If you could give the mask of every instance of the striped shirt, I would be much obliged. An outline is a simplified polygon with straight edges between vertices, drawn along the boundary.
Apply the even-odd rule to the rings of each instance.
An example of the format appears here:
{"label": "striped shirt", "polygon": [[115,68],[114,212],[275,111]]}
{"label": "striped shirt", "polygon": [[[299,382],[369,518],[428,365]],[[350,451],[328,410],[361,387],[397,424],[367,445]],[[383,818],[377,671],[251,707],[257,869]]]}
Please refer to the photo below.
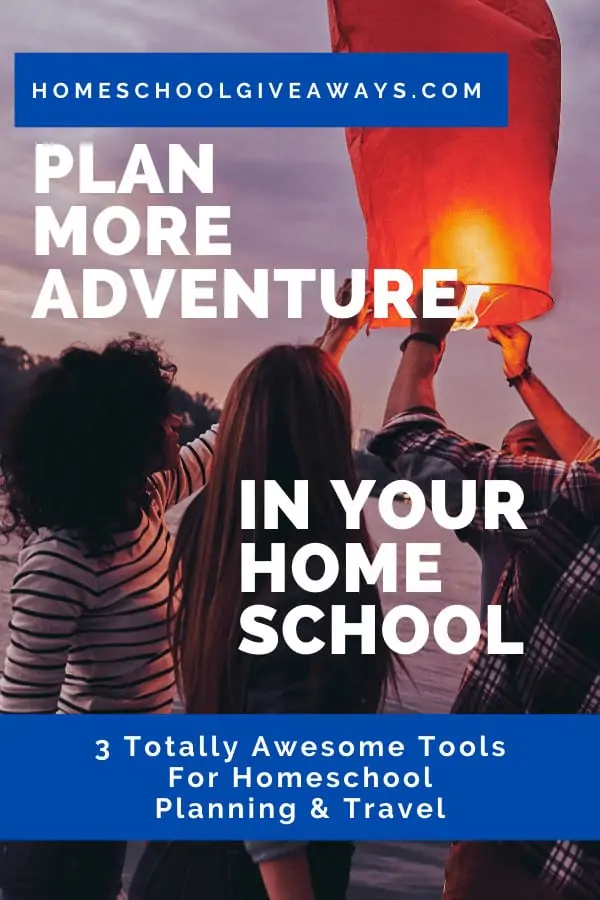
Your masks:
{"label": "striped shirt", "polygon": [[116,547],[101,556],[91,554],[70,532],[43,530],[31,537],[22,551],[11,591],[10,643],[6,655],[0,687],[0,713],[169,713],[175,696],[175,676],[168,640],[167,617],[169,588],[168,573],[171,552],[170,537],[165,521],[165,511],[204,487],[210,475],[217,426],[181,448],[178,469],[156,474],[148,479],[149,504],[136,530],[115,535]]}

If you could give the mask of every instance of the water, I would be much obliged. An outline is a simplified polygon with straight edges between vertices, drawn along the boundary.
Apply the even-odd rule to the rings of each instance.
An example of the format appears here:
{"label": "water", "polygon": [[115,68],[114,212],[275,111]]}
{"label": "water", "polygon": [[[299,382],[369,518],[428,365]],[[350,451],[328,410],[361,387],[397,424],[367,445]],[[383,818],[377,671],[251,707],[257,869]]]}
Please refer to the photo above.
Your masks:
{"label": "water", "polygon": [[[439,900],[443,881],[443,865],[447,849],[446,845],[431,843],[389,843],[362,843],[356,852],[349,900],[411,900]],[[450,604],[462,604],[478,611],[480,570],[476,556],[452,535],[439,529],[429,516],[418,527],[404,534],[410,541],[441,543],[439,569],[442,586],[442,594],[410,594],[384,595],[385,606],[390,607],[402,602],[420,606],[432,622],[441,608]],[[416,686],[406,682],[402,698],[405,709],[412,713],[441,713],[449,711],[466,661],[464,657],[446,656],[431,640],[426,647],[409,661],[409,669]],[[0,648],[7,644],[8,592],[16,561],[16,548],[0,546]],[[396,541],[404,533],[395,532],[380,520],[375,501],[370,501],[367,516],[372,536],[379,543]],[[403,587],[404,569],[404,544],[398,543],[399,564],[399,586]],[[130,865],[139,851],[139,847],[132,846]],[[172,518],[171,526],[176,526],[179,511]]]}

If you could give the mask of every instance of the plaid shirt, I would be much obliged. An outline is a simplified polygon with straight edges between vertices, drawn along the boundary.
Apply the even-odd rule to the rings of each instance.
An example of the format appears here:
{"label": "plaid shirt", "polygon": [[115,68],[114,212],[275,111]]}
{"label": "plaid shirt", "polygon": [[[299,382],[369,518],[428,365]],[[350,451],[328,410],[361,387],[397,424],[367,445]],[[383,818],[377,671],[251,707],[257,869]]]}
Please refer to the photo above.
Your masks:
{"label": "plaid shirt", "polygon": [[[523,642],[526,650],[522,656],[488,655],[486,628],[470,659],[451,712],[460,713],[538,713],[545,714],[596,713],[600,712],[600,476],[590,465],[511,457],[466,440],[448,430],[440,416],[433,410],[410,410],[393,419],[372,441],[369,450],[380,457],[397,476],[417,484],[429,498],[432,480],[445,480],[447,513],[458,513],[462,506],[462,481],[477,482],[477,511],[473,522],[459,537],[477,546],[484,528],[484,492],[486,480],[508,480],[520,484],[525,498],[519,511],[527,530],[512,530],[503,518],[500,525],[511,558],[502,576],[493,602],[504,606],[503,639]],[[561,841],[540,843],[511,843],[528,869],[564,900],[597,900],[600,896],[600,843]]]}

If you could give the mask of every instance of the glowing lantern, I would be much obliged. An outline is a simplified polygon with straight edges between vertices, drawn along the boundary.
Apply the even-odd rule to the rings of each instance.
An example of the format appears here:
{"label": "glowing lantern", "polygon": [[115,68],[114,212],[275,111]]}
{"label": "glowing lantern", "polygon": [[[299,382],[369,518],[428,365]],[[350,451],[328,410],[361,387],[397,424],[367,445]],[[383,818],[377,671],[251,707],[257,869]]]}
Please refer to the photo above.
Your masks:
{"label": "glowing lantern", "polygon": [[[528,320],[546,313],[554,304],[549,292],[551,272],[551,231],[550,198],[558,145],[561,92],[560,39],[546,0],[328,0],[332,47],[335,52],[508,52],[509,56],[509,127],[504,129],[348,128],[347,143],[366,226],[370,269],[405,269],[416,279],[424,268],[458,269],[459,279],[468,284],[490,286],[479,302],[475,315],[466,315],[462,327],[498,325]],[[398,316],[373,322],[373,327],[409,324]]]}

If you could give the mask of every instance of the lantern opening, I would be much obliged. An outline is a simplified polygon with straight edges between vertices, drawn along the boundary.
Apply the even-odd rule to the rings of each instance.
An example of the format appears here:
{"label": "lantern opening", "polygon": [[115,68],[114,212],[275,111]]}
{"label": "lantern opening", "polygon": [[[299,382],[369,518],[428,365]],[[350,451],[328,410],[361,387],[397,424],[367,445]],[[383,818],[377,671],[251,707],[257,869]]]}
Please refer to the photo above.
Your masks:
{"label": "lantern opening", "polygon": [[[467,288],[458,316],[452,330],[464,330],[524,322],[545,314],[553,307],[553,299],[544,289],[522,284],[522,259],[524,238],[515,238],[509,223],[503,221],[500,208],[486,213],[462,198],[450,209],[431,217],[431,232],[425,236],[420,246],[420,257],[429,269],[458,271],[458,278]],[[401,256],[401,248],[395,244],[399,223],[392,223],[389,234],[386,229],[373,230],[372,234],[393,260]],[[391,309],[387,319],[373,320],[372,327],[407,326],[411,322],[402,318],[397,311]],[[529,236],[529,246],[535,248],[534,236]]]}
{"label": "lantern opening", "polygon": [[485,288],[459,276],[459,280],[467,285],[467,291],[459,310],[459,316],[452,330],[469,330],[473,328],[486,328],[528,321],[543,315],[553,308],[554,302],[552,296],[544,291],[522,285],[497,283],[489,284]]}
{"label": "lantern opening", "polygon": [[[466,289],[463,299],[459,306],[459,314],[452,327],[451,331],[480,329],[523,322],[542,315],[552,309],[554,302],[551,296],[545,292],[520,285],[502,284],[493,284],[485,285],[468,281],[458,270],[458,280],[464,284]],[[367,334],[372,330],[391,326],[406,327],[411,325],[412,320],[401,316],[397,309],[390,305],[387,318],[374,318],[373,288],[369,286],[365,300],[368,316]]]}

